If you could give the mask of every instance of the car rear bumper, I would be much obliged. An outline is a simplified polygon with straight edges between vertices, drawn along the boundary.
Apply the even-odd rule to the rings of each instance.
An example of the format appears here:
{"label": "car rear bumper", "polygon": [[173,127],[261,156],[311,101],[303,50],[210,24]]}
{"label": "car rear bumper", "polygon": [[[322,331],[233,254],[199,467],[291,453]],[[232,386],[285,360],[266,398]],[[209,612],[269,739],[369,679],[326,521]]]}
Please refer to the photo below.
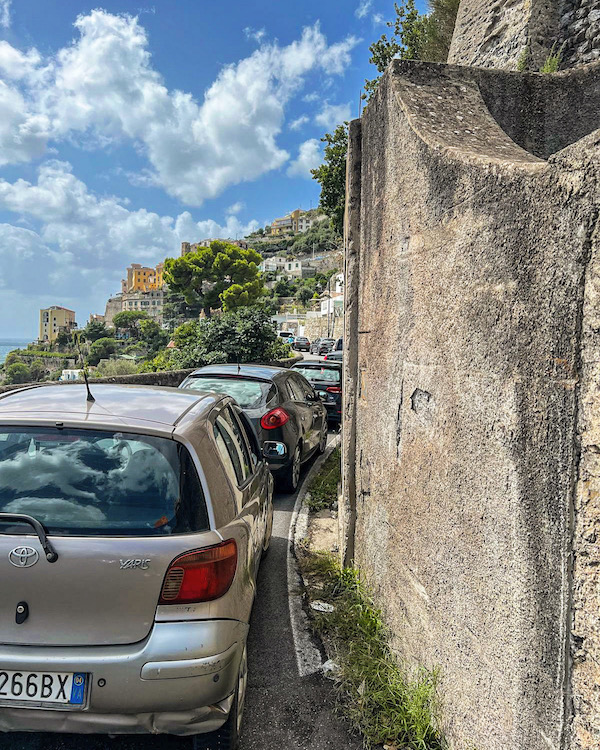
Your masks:
{"label": "car rear bumper", "polygon": [[82,708],[35,708],[24,705],[0,705],[0,731],[23,731],[124,734],[161,733],[188,735],[212,731],[219,728],[226,720],[231,706],[240,661],[248,631],[247,624],[231,620],[155,623],[151,633],[143,642],[129,646],[105,646],[66,648],[0,646],[0,669],[41,672],[83,672],[89,675],[86,702]]}

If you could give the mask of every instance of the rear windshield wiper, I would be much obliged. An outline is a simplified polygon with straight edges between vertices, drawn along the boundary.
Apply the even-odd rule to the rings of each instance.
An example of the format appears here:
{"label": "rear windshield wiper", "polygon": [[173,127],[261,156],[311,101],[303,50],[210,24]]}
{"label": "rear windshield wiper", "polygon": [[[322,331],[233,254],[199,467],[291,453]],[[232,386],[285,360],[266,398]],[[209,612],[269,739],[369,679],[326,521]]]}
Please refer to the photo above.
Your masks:
{"label": "rear windshield wiper", "polygon": [[0,524],[3,523],[15,522],[29,525],[33,528],[37,535],[44,551],[48,562],[53,563],[58,560],[58,555],[51,543],[47,537],[45,528],[38,520],[28,515],[22,514],[15,514],[0,512]]}

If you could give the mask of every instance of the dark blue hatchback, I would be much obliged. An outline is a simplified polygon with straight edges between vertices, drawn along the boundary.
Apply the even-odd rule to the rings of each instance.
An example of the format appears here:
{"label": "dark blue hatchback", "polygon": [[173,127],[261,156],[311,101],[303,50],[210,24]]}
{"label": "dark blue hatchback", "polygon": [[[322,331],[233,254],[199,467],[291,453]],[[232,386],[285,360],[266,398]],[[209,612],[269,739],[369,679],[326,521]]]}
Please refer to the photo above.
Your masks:
{"label": "dark blue hatchback", "polygon": [[326,448],[328,415],[321,398],[303,375],[298,370],[256,365],[235,365],[208,365],[198,369],[184,380],[179,387],[227,394],[235,399],[254,428],[262,451],[274,476],[288,491],[294,491],[298,485],[301,465],[316,452],[323,452]]}

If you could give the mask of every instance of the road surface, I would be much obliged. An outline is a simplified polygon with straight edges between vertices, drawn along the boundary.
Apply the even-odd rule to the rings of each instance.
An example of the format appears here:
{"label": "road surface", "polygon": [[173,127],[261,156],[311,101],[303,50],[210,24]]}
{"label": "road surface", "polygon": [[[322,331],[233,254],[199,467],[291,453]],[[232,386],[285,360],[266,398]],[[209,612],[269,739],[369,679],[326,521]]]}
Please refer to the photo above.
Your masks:
{"label": "road surface", "polygon": [[[288,533],[296,495],[277,494],[275,498],[274,526],[271,547],[259,573],[258,593],[252,616],[249,640],[249,679],[240,750],[360,750],[362,744],[359,739],[350,735],[343,721],[333,713],[333,684],[317,673],[301,678],[298,673],[288,604],[287,567]],[[148,737],[117,737],[113,739],[101,736],[38,734],[0,734],[0,750],[191,750],[191,740],[164,736]]]}

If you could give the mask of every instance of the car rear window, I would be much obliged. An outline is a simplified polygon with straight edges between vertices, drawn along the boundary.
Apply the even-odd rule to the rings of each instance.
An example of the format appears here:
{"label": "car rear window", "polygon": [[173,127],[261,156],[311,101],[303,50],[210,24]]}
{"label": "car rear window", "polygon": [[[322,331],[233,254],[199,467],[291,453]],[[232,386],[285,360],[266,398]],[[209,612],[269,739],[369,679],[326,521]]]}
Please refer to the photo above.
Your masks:
{"label": "car rear window", "polygon": [[257,408],[267,401],[268,395],[272,387],[271,383],[247,378],[231,376],[220,377],[212,376],[195,376],[184,383],[181,387],[207,391],[212,391],[230,396],[235,399],[240,406],[245,409]]}
{"label": "car rear window", "polygon": [[339,368],[315,367],[310,367],[293,367],[294,371],[298,372],[306,378],[310,382],[322,382],[339,383],[341,380],[341,372]]}
{"label": "car rear window", "polygon": [[[150,536],[195,532],[209,529],[206,505],[197,473],[190,455],[185,447],[170,439],[129,433],[30,427],[8,428],[0,426],[0,512],[29,515],[39,520],[52,534]],[[0,531],[11,532],[4,523]]]}

